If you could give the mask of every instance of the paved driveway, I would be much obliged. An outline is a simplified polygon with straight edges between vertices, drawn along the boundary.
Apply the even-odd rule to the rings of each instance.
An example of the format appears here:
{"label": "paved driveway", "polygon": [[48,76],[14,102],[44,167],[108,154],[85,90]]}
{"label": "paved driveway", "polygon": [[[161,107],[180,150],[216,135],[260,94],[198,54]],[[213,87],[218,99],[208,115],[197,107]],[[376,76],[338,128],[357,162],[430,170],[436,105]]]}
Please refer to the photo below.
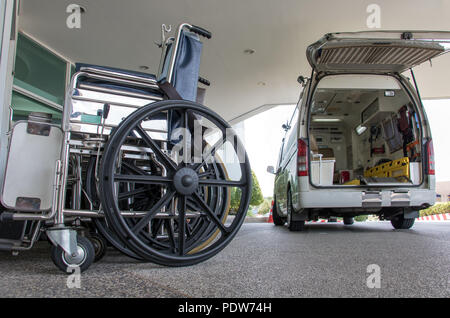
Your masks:
{"label": "paved driveway", "polygon": [[[291,233],[284,227],[278,227],[265,223],[244,224],[237,236],[228,247],[215,257],[203,263],[188,268],[167,268],[152,264],[139,263],[113,250],[100,262],[93,265],[81,276],[81,289],[69,289],[66,285],[67,276],[59,272],[50,260],[48,243],[42,242],[31,251],[14,256],[4,252],[0,253],[0,297],[16,296],[53,297],[63,296],[112,297],[333,297],[417,297],[450,296],[450,222],[433,223],[429,222],[417,223],[412,230],[393,230],[389,222],[367,222],[346,226],[339,224],[309,224],[305,232]],[[373,263],[380,267],[380,288],[367,288],[367,279],[371,273],[367,273],[367,267]]]}

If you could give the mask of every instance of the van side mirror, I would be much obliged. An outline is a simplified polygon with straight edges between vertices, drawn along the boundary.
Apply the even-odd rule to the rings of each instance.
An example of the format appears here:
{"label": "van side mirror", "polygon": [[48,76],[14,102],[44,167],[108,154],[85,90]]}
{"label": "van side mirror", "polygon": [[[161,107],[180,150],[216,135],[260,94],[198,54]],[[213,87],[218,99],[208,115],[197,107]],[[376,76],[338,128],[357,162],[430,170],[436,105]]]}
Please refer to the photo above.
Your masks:
{"label": "van side mirror", "polygon": [[300,75],[297,79],[297,82],[302,85],[303,88],[306,84],[307,78],[303,77],[305,76]]}
{"label": "van side mirror", "polygon": [[275,172],[275,168],[272,166],[268,166],[267,168],[267,172],[273,174],[277,174]]}
{"label": "van side mirror", "polygon": [[283,130],[288,131],[290,128],[291,127],[287,124],[283,124],[282,126]]}

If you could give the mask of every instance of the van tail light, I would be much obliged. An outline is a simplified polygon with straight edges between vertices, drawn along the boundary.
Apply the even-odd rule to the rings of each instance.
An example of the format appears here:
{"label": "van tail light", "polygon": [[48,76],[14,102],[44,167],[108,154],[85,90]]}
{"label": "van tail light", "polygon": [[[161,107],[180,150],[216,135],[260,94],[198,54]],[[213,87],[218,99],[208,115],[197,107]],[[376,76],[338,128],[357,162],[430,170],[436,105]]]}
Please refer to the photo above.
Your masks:
{"label": "van tail light", "polygon": [[434,149],[432,139],[428,140],[426,145],[427,157],[427,175],[435,175],[435,164]]}
{"label": "van tail light", "polygon": [[297,169],[298,175],[299,177],[304,176],[308,176],[308,148],[306,143],[304,139],[299,139],[298,142],[297,163]]}

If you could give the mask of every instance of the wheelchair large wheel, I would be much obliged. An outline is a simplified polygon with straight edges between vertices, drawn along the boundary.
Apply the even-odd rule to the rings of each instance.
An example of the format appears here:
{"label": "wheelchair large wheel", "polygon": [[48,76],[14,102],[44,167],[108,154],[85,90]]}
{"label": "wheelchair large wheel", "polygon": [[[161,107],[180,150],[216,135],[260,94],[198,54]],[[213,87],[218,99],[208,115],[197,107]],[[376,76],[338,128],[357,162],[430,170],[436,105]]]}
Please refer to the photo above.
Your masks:
{"label": "wheelchair large wheel", "polygon": [[[128,256],[142,261],[144,259],[129,249],[125,243],[120,239],[109,225],[105,218],[93,218],[93,222],[98,230],[108,241],[112,245],[119,251]],[[209,207],[214,210],[225,211],[218,217],[227,218],[224,214],[229,212],[229,205],[230,195],[229,191],[220,191],[216,188],[206,192],[207,202]],[[86,188],[87,194],[91,200],[90,204],[97,210],[100,205],[95,176],[96,157],[91,157],[88,163],[86,179]],[[148,202],[153,197],[156,189],[148,185],[142,185],[134,190],[142,189],[132,199],[136,203],[134,209],[137,211],[149,206]],[[199,233],[204,233],[210,230],[211,232],[214,228],[210,225],[202,223],[200,218],[192,220],[189,224],[192,233],[197,233],[193,238],[194,240],[199,237]],[[207,164],[200,169],[203,174],[208,173],[218,177],[227,175],[223,164]],[[136,166],[136,162],[130,161],[124,161],[121,166],[121,171],[125,173],[134,172],[130,167]],[[128,218],[127,221],[132,226],[136,224],[140,219],[136,218]],[[155,219],[151,226],[154,228],[161,224],[162,220]],[[195,203],[190,200],[189,207],[196,209]],[[221,207],[217,205],[226,203],[226,206]],[[206,191],[204,186],[200,191]],[[122,208],[126,208],[122,203]],[[216,160],[221,161],[217,157]]]}
{"label": "wheelchair large wheel", "polygon": [[[108,225],[124,245],[142,259],[168,266],[182,266],[195,264],[213,256],[223,249],[234,237],[242,224],[246,215],[251,194],[251,171],[248,159],[241,143],[229,125],[214,112],[200,105],[185,101],[163,101],[144,106],[125,119],[117,128],[105,147],[100,172],[99,189],[102,206]],[[239,202],[234,219],[226,224],[229,208],[229,199],[232,191]],[[159,171],[153,172],[146,169],[149,160],[155,160],[160,166]],[[152,198],[142,205],[142,194],[150,185],[156,188],[146,194]],[[127,218],[124,212],[140,212],[140,217]],[[130,146],[143,150],[140,154],[130,153]],[[161,137],[161,125],[165,117],[165,137]],[[197,150],[207,144],[214,145],[200,150],[200,157]],[[125,161],[128,169],[122,169]],[[200,131],[200,140],[196,139]]]}

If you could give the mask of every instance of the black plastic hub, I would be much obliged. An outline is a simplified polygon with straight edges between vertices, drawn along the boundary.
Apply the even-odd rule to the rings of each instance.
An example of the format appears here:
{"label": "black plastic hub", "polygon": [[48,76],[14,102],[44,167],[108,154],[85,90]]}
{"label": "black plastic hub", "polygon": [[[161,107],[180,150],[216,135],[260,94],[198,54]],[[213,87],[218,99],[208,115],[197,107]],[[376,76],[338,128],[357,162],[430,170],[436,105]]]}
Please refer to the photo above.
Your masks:
{"label": "black plastic hub", "polygon": [[196,172],[192,169],[186,167],[177,171],[174,177],[173,182],[176,191],[183,195],[190,195],[194,193],[197,189],[199,184],[198,183],[198,176]]}

